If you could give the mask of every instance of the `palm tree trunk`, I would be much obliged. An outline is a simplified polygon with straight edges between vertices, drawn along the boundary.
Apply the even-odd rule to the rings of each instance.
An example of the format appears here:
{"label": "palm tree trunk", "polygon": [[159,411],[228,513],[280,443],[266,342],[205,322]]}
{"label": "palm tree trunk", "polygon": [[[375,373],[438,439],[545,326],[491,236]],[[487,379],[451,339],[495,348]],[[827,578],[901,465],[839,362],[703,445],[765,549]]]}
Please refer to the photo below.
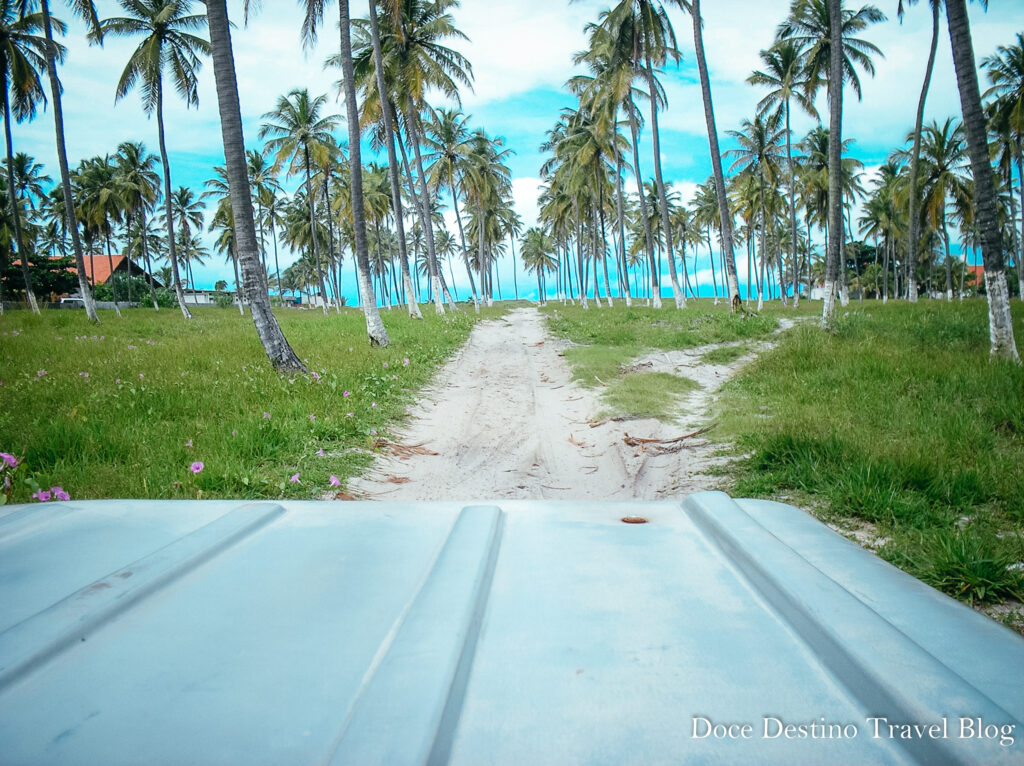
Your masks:
{"label": "palm tree trunk", "polygon": [[56,146],[63,196],[66,227],[71,236],[80,289],[88,319],[95,323],[99,322],[92,291],[89,284],[72,192],[66,146],[62,104],[62,87],[57,76],[55,47],[53,39],[51,17],[49,11],[49,0],[41,0],[40,7],[43,16],[45,37],[47,41],[45,54],[47,73],[50,85],[56,137]]}
{"label": "palm tree trunk", "polygon": [[627,307],[631,307],[631,295],[626,254],[625,226],[624,219],[622,169],[621,157],[616,149],[616,211],[619,234],[619,253],[620,259],[618,267],[619,274],[623,284],[623,296]]}
{"label": "palm tree trunk", "polygon": [[242,286],[239,274],[238,258],[235,246],[232,243],[230,250],[230,254],[232,262],[234,273],[236,287],[235,296],[238,301],[239,315],[244,317],[244,301],[242,295]]}
{"label": "palm tree trunk", "polygon": [[106,252],[108,263],[109,276],[108,279],[110,283],[111,291],[111,295],[117,317],[120,318],[121,314],[118,303],[116,289],[116,283],[114,279],[114,271],[112,261],[111,243],[109,229],[104,232],[106,245]]}
{"label": "palm tree trunk", "polygon": [[842,106],[843,87],[842,70],[842,51],[841,0],[828,0],[830,24],[830,50],[829,93],[830,119],[828,177],[829,194],[828,231],[828,247],[826,259],[825,292],[823,303],[822,322],[823,327],[831,320],[834,313],[842,244],[842,195],[841,172]]}
{"label": "palm tree trunk", "polygon": [[26,298],[33,313],[40,314],[40,310],[33,289],[28,264],[27,251],[24,247],[24,240],[22,236],[20,218],[20,210],[15,198],[15,186],[13,174],[13,150],[9,102],[8,84],[5,77],[0,79],[0,87],[3,91],[4,120],[6,145],[6,159],[8,186],[8,195],[14,231],[14,239],[16,243],[16,254],[20,261],[26,294]]}
{"label": "palm tree trunk", "polygon": [[1018,145],[1017,162],[1021,218],[1020,225],[1020,234],[1017,240],[1017,247],[1015,255],[1015,265],[1017,270],[1018,282],[1018,298],[1024,302],[1024,266],[1022,266],[1022,256],[1024,256],[1024,153]]}
{"label": "palm tree trunk", "polygon": [[[918,190],[918,178],[921,136],[924,110],[935,60],[939,30],[939,0],[931,0],[932,10],[932,35],[929,55],[926,66],[925,76],[920,94],[916,116],[910,171],[909,229],[908,234],[908,259],[911,269],[915,269],[918,260],[919,218],[920,202]],[[916,303],[918,299],[916,279],[912,279],[907,282],[909,289],[908,300]]]}
{"label": "palm tree trunk", "polygon": [[479,302],[476,287],[471,268],[468,256],[463,225],[460,212],[454,179],[450,170],[449,177],[449,185],[451,190],[454,210],[458,227],[463,258],[470,284],[473,298],[475,311],[479,314]]}
{"label": "palm tree trunk", "polygon": [[517,277],[517,268],[515,252],[515,241],[512,231],[509,232],[510,244],[510,250],[512,258],[512,273],[514,285],[514,289],[515,301],[519,300],[518,294]]}
{"label": "palm tree trunk", "polygon": [[710,84],[702,39],[700,5],[700,0],[692,0],[691,7],[695,48],[701,84],[703,103],[708,134],[711,157],[721,220],[722,243],[729,294],[727,299],[739,298],[739,293],[733,248],[732,216],[726,199],[724,177],[715,122]]}
{"label": "palm tree trunk", "polygon": [[667,199],[662,173],[660,150],[660,137],[655,80],[650,56],[646,55],[646,70],[650,95],[651,123],[652,133],[655,177],[658,199],[662,232],[664,238],[671,285],[674,299],[677,309],[686,308],[685,296],[680,289],[674,257],[671,227],[669,217]]}
{"label": "palm tree trunk", "polygon": [[268,293],[259,277],[259,261],[246,163],[243,135],[226,0],[207,0],[207,11],[224,151],[235,230],[235,263],[237,284],[237,270],[240,262],[244,287],[256,331],[272,365],[279,371],[305,371],[306,369],[285,338],[272,312]]}
{"label": "palm tree trunk", "polygon": [[326,316],[329,312],[329,303],[324,279],[316,225],[314,192],[312,186],[310,161],[308,148],[304,147],[303,151],[304,157],[305,183],[309,210],[310,240],[313,252],[320,292],[323,303],[323,312]]}
{"label": "palm tree trunk", "polygon": [[171,193],[170,166],[166,148],[162,101],[162,77],[157,75],[157,118],[159,142],[164,181],[164,199],[166,223],[168,231],[167,240],[168,252],[172,273],[173,286],[183,317],[187,320],[191,320],[192,316],[186,304],[183,290],[180,281],[174,232],[173,215],[171,205]]}
{"label": "palm tree trunk", "polygon": [[[437,260],[432,223],[430,215],[431,210],[429,193],[426,184],[421,155],[418,125],[418,117],[413,108],[411,98],[407,96],[405,110],[406,122],[416,164],[416,178],[418,185],[421,213],[421,227],[423,231],[427,249],[428,264],[432,280],[435,284],[435,308],[438,314],[444,314],[443,296],[439,285],[441,277]],[[450,305],[454,310],[454,302]]]}
{"label": "palm tree trunk", "polygon": [[281,281],[281,277],[278,254],[278,246],[276,232],[276,226],[273,220],[273,211],[267,211],[271,218],[272,237],[274,245],[274,255],[277,286],[279,296],[283,301],[283,291]]}
{"label": "palm tree trunk", "polygon": [[396,223],[400,263],[408,310],[411,317],[418,319],[423,319],[413,288],[409,265],[405,238],[401,192],[395,146],[395,136],[389,98],[384,77],[381,46],[375,2],[370,2],[369,13],[377,89],[382,107],[382,115],[385,131],[385,139],[388,155],[388,166],[391,189],[393,210]]}
{"label": "palm tree trunk", "polygon": [[[352,202],[355,258],[360,292],[372,298],[373,293],[370,282],[363,193],[359,122],[354,79],[351,47],[349,5],[348,0],[339,0],[340,53],[343,75],[349,145],[350,179]],[[368,334],[371,345],[387,346],[390,342],[375,301],[369,300],[363,307]]]}
{"label": "palm tree trunk", "polygon": [[605,224],[603,193],[604,188],[603,184],[599,184],[599,205],[598,205],[600,229],[600,257],[607,299],[609,307],[614,306],[608,273],[607,258],[607,242]]}
{"label": "palm tree trunk", "polygon": [[654,304],[654,308],[661,308],[660,289],[654,258],[653,238],[649,218],[646,211],[646,202],[639,162],[638,135],[638,129],[636,117],[634,112],[635,107],[630,99],[626,108],[631,132],[634,163],[634,170],[638,191],[639,214],[643,224],[646,247],[650,264],[651,288]]}
{"label": "palm tree trunk", "polygon": [[790,101],[788,97],[785,101],[786,142],[790,200],[791,255],[793,260],[792,265],[794,298],[793,303],[794,308],[799,307],[799,259],[797,247],[796,202],[795,173],[793,163],[791,144]]}
{"label": "palm tree trunk", "polygon": [[970,158],[975,184],[976,219],[979,227],[989,311],[991,347],[990,357],[1021,361],[1015,344],[998,220],[994,180],[988,152],[985,120],[982,108],[965,0],[946,0],[947,19]]}
{"label": "palm tree trunk", "polygon": [[139,213],[140,217],[140,233],[143,256],[146,266],[148,281],[152,303],[155,311],[159,311],[159,306],[157,301],[150,257],[148,247],[148,236],[147,234],[145,208],[141,208]]}
{"label": "palm tree trunk", "polygon": [[943,201],[942,220],[942,235],[945,252],[945,262],[946,292],[947,302],[951,302],[953,298],[952,267],[951,261],[949,237],[945,216],[945,204]]}

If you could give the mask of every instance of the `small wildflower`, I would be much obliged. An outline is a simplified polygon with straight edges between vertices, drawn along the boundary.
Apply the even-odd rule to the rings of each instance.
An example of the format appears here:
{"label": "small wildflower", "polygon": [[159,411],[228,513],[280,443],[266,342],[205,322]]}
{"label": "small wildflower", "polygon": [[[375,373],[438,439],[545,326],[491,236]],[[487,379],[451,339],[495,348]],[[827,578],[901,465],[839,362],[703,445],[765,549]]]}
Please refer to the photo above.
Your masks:
{"label": "small wildflower", "polygon": [[266,419],[270,419],[271,417],[270,413],[268,412],[264,412],[263,414],[263,418]]}
{"label": "small wildflower", "polygon": [[137,346],[129,344],[127,347],[127,348],[131,350],[137,348]]}
{"label": "small wildflower", "polygon": [[408,357],[404,357],[406,358],[403,358],[403,366],[409,366],[410,362],[409,358]]}
{"label": "small wildflower", "polygon": [[63,338],[62,336],[58,336],[57,335],[56,340],[63,340]]}
{"label": "small wildflower", "polygon": [[310,413],[309,416],[309,418],[310,422],[314,422],[316,419],[316,418],[315,414]]}
{"label": "small wildflower", "polygon": [[90,375],[89,372],[80,372],[79,375],[80,377],[89,378]]}
{"label": "small wildflower", "polygon": [[70,496],[62,487],[58,486],[54,486],[49,490],[55,498],[62,501],[66,501],[70,500]]}
{"label": "small wildflower", "polygon": [[140,373],[139,376],[139,378],[140,380],[144,379],[144,374]]}
{"label": "small wildflower", "polygon": [[289,481],[292,483],[300,483],[299,476],[300,478],[300,473],[297,472],[291,476]]}
{"label": "small wildflower", "polygon": [[353,352],[353,347],[349,347],[349,352]]}
{"label": "small wildflower", "polygon": [[4,452],[0,452],[0,460],[7,466],[13,468],[17,466],[20,462],[13,455]]}
{"label": "small wildflower", "polygon": [[31,496],[41,502],[46,502],[51,500],[51,494],[48,490],[39,490]]}
{"label": "small wildflower", "polygon": [[147,345],[154,345],[156,344],[152,341],[149,340],[145,341]]}
{"label": "small wildflower", "polygon": [[329,479],[330,485],[333,487],[340,486],[341,482],[336,476],[330,475]]}
{"label": "small wildflower", "polygon": [[377,403],[372,401],[371,408],[377,408]]}
{"label": "small wildflower", "polygon": [[190,437],[185,443],[185,446],[190,448],[193,447],[193,441]]}
{"label": "small wildflower", "polygon": [[377,435],[377,431],[374,429],[370,429],[369,433],[371,434],[369,435]]}
{"label": "small wildflower", "polygon": [[174,481],[172,484],[173,487],[176,488],[180,487],[180,483],[178,481]]}
{"label": "small wildflower", "polygon": [[317,450],[316,454],[321,457],[325,457],[326,456],[324,450],[321,448]]}
{"label": "small wildflower", "polygon": [[231,433],[232,436],[237,436],[237,429],[233,429]]}
{"label": "small wildflower", "polygon": [[389,366],[387,362],[384,362],[383,365],[384,368],[388,368],[388,366]]}
{"label": "small wildflower", "polygon": [[352,412],[348,412],[350,413],[347,413],[346,417],[350,418],[354,417],[354,413]]}
{"label": "small wildflower", "polygon": [[246,369],[246,365],[242,365],[241,368],[244,372]]}
{"label": "small wildflower", "polygon": [[47,375],[47,371],[45,370],[38,370],[37,373],[37,378],[40,378]]}
{"label": "small wildflower", "polygon": [[343,392],[343,397],[347,397],[351,396],[351,393],[347,390]]}
{"label": "small wildflower", "polygon": [[190,469],[192,473],[197,474],[203,471],[204,467],[204,462],[196,461],[191,464]]}
{"label": "small wildflower", "polygon": [[320,374],[316,371],[312,371],[311,375],[313,379],[319,382],[321,378]]}
{"label": "small wildflower", "polygon": [[121,384],[121,379],[119,378],[118,377],[115,381],[116,384],[119,385]]}

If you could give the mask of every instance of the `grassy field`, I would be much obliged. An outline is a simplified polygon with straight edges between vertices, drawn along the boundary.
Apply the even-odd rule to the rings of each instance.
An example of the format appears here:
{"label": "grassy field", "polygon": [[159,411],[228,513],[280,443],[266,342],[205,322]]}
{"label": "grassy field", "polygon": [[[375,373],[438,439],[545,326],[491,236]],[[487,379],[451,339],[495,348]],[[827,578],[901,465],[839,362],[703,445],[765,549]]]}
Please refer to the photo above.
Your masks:
{"label": "grassy field", "polygon": [[[90,325],[81,311],[9,312],[0,317],[0,449],[21,461],[13,476],[11,502],[29,502],[35,487],[61,486],[73,499],[119,497],[160,498],[316,498],[332,487],[332,475],[342,484],[369,464],[373,439],[386,437],[415,394],[466,338],[477,318],[471,308],[440,319],[426,306],[424,322],[412,322],[401,309],[382,313],[393,343],[386,350],[368,347],[363,316],[356,308],[325,317],[320,312],[287,310],[277,314],[288,338],[315,376],[282,377],[271,371],[250,320],[229,309],[199,308],[193,322],[185,322],[178,311],[125,310],[120,320],[111,312],[101,312],[101,325]],[[504,309],[483,310],[482,317],[499,315]]]}
{"label": "grassy field", "polygon": [[[551,304],[544,309],[549,327],[554,333],[579,344],[566,350],[564,355],[571,367],[574,378],[587,387],[600,387],[606,416],[651,417],[670,422],[674,420],[679,396],[695,388],[697,383],[676,375],[629,370],[627,363],[648,351],[683,349],[702,345],[761,338],[771,334],[777,326],[777,320],[768,313],[745,317],[730,312],[724,304],[714,307],[709,300],[681,311],[667,307],[657,310],[640,306],[628,308],[621,304],[611,310]],[[744,352],[725,346],[710,353],[729,362]]]}
{"label": "grassy field", "polygon": [[[812,324],[794,327],[778,346],[724,386],[717,408],[717,438],[732,439],[747,457],[730,469],[735,478],[734,493],[743,496],[782,497],[844,527],[864,532],[883,557],[939,589],[971,603],[1024,597],[1024,537],[1024,368],[988,360],[987,308],[983,300],[952,304],[924,301],[913,307],[902,303],[851,305],[827,334]],[[1024,310],[1014,301],[1016,338],[1024,340]]]}

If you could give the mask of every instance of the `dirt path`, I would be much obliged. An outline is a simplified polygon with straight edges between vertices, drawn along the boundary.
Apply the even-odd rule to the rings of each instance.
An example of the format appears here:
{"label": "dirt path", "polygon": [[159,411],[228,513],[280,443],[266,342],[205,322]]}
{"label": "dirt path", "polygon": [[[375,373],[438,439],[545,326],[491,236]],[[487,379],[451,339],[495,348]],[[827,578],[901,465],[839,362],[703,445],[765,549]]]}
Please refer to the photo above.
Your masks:
{"label": "dirt path", "polygon": [[670,439],[697,429],[714,390],[754,353],[727,365],[704,366],[695,361],[705,349],[654,354],[638,361],[655,369],[679,372],[698,381],[703,387],[680,404],[685,413],[680,424],[666,425],[650,419],[594,423],[601,408],[597,392],[573,384],[568,366],[559,352],[570,344],[550,337],[536,309],[515,309],[503,319],[479,323],[463,349],[450,361],[413,409],[409,425],[395,440],[404,445],[423,445],[420,455],[381,454],[364,477],[350,481],[348,491],[359,498],[390,500],[585,499],[619,500],[667,498],[716,487],[716,478],[705,475],[709,467],[723,462],[712,446],[698,437],[685,440],[679,451],[657,454],[657,448],[626,445],[624,436]]}

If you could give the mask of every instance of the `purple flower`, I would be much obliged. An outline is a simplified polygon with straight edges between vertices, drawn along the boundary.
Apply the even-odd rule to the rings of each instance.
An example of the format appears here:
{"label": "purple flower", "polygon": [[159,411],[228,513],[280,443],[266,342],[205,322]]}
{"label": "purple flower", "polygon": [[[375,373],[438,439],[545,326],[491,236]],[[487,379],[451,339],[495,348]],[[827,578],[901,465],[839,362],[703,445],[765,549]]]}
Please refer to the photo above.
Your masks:
{"label": "purple flower", "polygon": [[369,435],[377,435],[377,431],[374,429],[370,429],[369,433],[371,434]]}
{"label": "purple flower", "polygon": [[354,417],[354,413],[352,412],[350,412],[345,416],[350,418]]}
{"label": "purple flower", "polygon": [[119,378],[118,377],[115,381],[116,384],[120,385],[121,383],[121,379]]}
{"label": "purple flower", "polygon": [[177,481],[175,481],[171,484],[174,488],[178,488],[180,485],[181,484]]}
{"label": "purple flower", "polygon": [[406,358],[403,358],[403,366],[409,366],[410,362],[409,358],[408,357],[404,357]]}
{"label": "purple flower", "polygon": [[70,496],[62,487],[58,486],[54,486],[49,490],[57,500],[66,501],[70,500]]}
{"label": "purple flower", "polygon": [[51,493],[48,491],[40,489],[40,490],[32,494],[32,497],[36,499],[41,502],[46,502],[51,500]]}
{"label": "purple flower", "polygon": [[13,468],[17,466],[19,462],[13,455],[4,452],[0,452],[0,460],[7,466]]}
{"label": "purple flower", "polygon": [[336,476],[330,475],[329,479],[330,485],[333,487],[340,486],[341,482]]}
{"label": "purple flower", "polygon": [[190,437],[185,443],[185,447],[193,447],[193,441]]}
{"label": "purple flower", "polygon": [[237,436],[237,429],[233,429],[231,433],[232,436]]}
{"label": "purple flower", "polygon": [[313,379],[319,382],[319,381],[321,377],[319,373],[315,371],[312,371],[311,375]]}
{"label": "purple flower", "polygon": [[131,350],[137,348],[137,346],[129,344],[127,347],[127,348]]}
{"label": "purple flower", "polygon": [[48,374],[46,370],[38,370],[37,373],[37,377],[42,377]]}
{"label": "purple flower", "polygon": [[291,476],[289,481],[292,483],[300,483],[299,477],[300,473],[297,472]]}
{"label": "purple flower", "polygon": [[387,362],[384,362],[383,365],[384,368],[388,368],[388,366],[389,366]]}
{"label": "purple flower", "polygon": [[204,462],[196,461],[191,464],[190,469],[192,473],[197,474],[203,471],[204,467]]}
{"label": "purple flower", "polygon": [[89,378],[90,375],[89,372],[80,372],[79,375],[80,377]]}
{"label": "purple flower", "polygon": [[347,397],[351,396],[351,393],[347,390],[343,392],[343,397]]}
{"label": "purple flower", "polygon": [[321,448],[317,450],[316,454],[321,457],[325,457],[326,456],[324,450]]}
{"label": "purple flower", "polygon": [[314,422],[316,419],[316,418],[315,414],[310,413],[309,416],[309,418],[310,422]]}
{"label": "purple flower", "polygon": [[270,413],[268,412],[264,412],[263,414],[263,418],[266,419],[270,419],[271,417]]}

